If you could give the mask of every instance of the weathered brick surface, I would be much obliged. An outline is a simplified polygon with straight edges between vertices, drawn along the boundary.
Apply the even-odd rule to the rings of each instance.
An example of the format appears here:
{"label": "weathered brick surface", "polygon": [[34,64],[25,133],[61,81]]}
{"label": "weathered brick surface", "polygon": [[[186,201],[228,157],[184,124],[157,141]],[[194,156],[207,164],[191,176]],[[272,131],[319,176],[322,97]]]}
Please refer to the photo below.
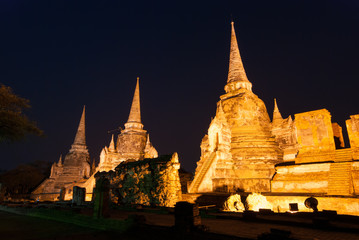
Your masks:
{"label": "weathered brick surface", "polygon": [[200,160],[197,165],[195,177],[190,187],[190,192],[226,191],[259,191],[263,192],[270,191],[270,180],[275,172],[274,167],[276,163],[282,162],[282,151],[271,132],[271,123],[264,102],[256,95],[252,91],[252,84],[248,81],[239,52],[238,45],[233,25],[232,23],[232,31],[229,68],[227,84],[225,87],[226,94],[222,95],[217,105],[217,110],[216,115],[209,128],[208,133],[203,139],[201,145],[202,155]]}
{"label": "weathered brick surface", "polygon": [[157,158],[123,162],[112,171],[108,173],[99,173],[96,177],[102,176],[109,179],[110,184],[112,201],[119,204],[137,204],[159,206],[173,207],[177,201],[181,200],[181,188],[178,170],[180,166],[178,160],[177,152],[172,155],[165,155]]}

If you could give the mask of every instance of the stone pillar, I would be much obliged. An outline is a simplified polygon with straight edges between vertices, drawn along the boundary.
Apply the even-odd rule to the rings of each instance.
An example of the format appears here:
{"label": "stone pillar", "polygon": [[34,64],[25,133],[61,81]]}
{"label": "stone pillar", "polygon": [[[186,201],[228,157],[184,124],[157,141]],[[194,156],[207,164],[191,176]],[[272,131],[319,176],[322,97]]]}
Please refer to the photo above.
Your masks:
{"label": "stone pillar", "polygon": [[346,119],[346,123],[349,139],[351,148],[353,152],[353,158],[354,160],[358,160],[359,158],[359,114],[355,115],[352,115],[350,116],[351,118],[347,120]]}
{"label": "stone pillar", "polygon": [[177,202],[175,206],[175,226],[178,231],[183,232],[189,232],[196,226],[201,225],[201,219],[199,215],[199,210],[198,205],[183,201],[179,202]]}
{"label": "stone pillar", "polygon": [[110,196],[109,191],[109,183],[108,179],[101,177],[100,178],[96,180],[96,186],[94,189],[93,193],[94,209],[93,216],[94,218],[98,218],[107,217],[109,213]]}
{"label": "stone pillar", "polygon": [[66,192],[66,188],[64,187],[62,187],[60,191],[59,200],[60,201],[64,201],[65,199]]}
{"label": "stone pillar", "polygon": [[87,189],[83,188],[77,186],[74,186],[73,189],[73,193],[72,204],[77,205],[84,205],[85,201],[86,190]]}
{"label": "stone pillar", "polygon": [[341,149],[345,147],[344,139],[343,136],[342,131],[342,127],[337,123],[332,123],[333,132],[334,138],[336,149]]}

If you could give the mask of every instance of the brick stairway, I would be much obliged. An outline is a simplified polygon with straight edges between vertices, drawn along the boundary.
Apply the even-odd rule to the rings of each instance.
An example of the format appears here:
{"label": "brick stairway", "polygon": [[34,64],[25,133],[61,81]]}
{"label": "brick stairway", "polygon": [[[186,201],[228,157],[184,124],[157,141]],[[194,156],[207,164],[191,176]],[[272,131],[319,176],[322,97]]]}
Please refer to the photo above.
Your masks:
{"label": "brick stairway", "polygon": [[352,150],[349,148],[345,149],[340,149],[335,151],[335,162],[351,161],[352,159]]}
{"label": "brick stairway", "polygon": [[331,163],[330,168],[328,184],[328,195],[350,195],[351,177],[351,167],[352,163],[353,162],[350,161],[346,162],[337,162]]}
{"label": "brick stairway", "polygon": [[216,154],[216,152],[212,152],[208,158],[208,159],[205,160],[200,171],[199,172],[195,177],[190,187],[189,192],[193,193],[198,191],[198,188],[208,170],[212,164],[215,158]]}

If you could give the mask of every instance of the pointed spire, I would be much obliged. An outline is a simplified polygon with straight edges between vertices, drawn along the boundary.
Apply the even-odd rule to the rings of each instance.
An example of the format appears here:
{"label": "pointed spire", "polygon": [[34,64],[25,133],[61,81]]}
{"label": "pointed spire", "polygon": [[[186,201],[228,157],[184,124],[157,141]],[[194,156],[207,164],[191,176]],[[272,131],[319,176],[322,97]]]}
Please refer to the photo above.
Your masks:
{"label": "pointed spire", "polygon": [[219,101],[217,104],[217,110],[216,114],[215,119],[217,119],[221,121],[222,122],[220,123],[227,124],[227,120],[224,112],[223,107],[222,101]]}
{"label": "pointed spire", "polygon": [[146,144],[145,149],[148,149],[152,147],[152,144],[150,140],[150,136],[151,135],[147,134]]}
{"label": "pointed spire", "polygon": [[273,118],[273,124],[277,124],[278,123],[280,124],[283,120],[282,116],[278,108],[277,104],[276,99],[274,99],[274,103]]}
{"label": "pointed spire", "polygon": [[150,134],[147,134],[146,145],[152,144],[150,142]]}
{"label": "pointed spire", "polygon": [[231,24],[232,28],[231,35],[231,41],[230,56],[229,67],[227,83],[226,88],[225,87],[226,92],[230,92],[236,90],[240,88],[244,88],[250,91],[251,91],[252,84],[249,81],[246,75],[246,74],[240,54],[234,27],[234,23],[232,20]]}
{"label": "pointed spire", "polygon": [[78,128],[73,145],[86,145],[85,132],[85,107],[84,105],[82,114]]}
{"label": "pointed spire", "polygon": [[156,149],[155,149],[150,141],[150,137],[148,133],[147,135],[147,138],[145,148],[144,150],[145,152],[144,158],[156,158],[158,157],[158,153]]}
{"label": "pointed spire", "polygon": [[50,178],[53,178],[55,174],[55,171],[56,163],[54,162],[51,167],[50,176]]}
{"label": "pointed spire", "polygon": [[137,79],[137,82],[134,94],[131,108],[128,120],[127,122],[130,122],[141,123],[140,103],[139,83],[139,76]]}
{"label": "pointed spire", "polygon": [[115,151],[114,139],[114,135],[112,133],[112,136],[111,141],[109,146],[109,150],[113,152],[114,151]]}
{"label": "pointed spire", "polygon": [[139,81],[139,78],[138,76],[132,103],[130,112],[128,120],[124,127],[127,129],[142,129],[143,127],[143,126],[141,122],[140,101]]}
{"label": "pointed spire", "polygon": [[57,164],[57,166],[60,166],[58,167],[62,166],[62,155],[61,153],[59,160]]}

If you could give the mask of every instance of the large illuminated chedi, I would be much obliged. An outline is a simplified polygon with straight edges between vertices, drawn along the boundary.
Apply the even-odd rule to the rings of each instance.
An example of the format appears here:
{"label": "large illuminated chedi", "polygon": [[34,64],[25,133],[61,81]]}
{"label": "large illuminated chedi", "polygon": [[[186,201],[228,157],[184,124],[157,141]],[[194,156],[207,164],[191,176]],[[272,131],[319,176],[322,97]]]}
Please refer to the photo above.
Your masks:
{"label": "large illuminated chedi", "polygon": [[208,133],[203,139],[201,145],[201,158],[197,165],[195,176],[189,190],[190,192],[235,191],[256,191],[265,192],[270,191],[270,181],[275,171],[275,164],[282,162],[282,151],[271,132],[271,122],[264,103],[252,91],[252,86],[247,77],[243,65],[239,51],[233,24],[232,22],[232,30],[229,69],[227,83],[225,87],[226,94],[222,95],[217,105],[216,115],[212,121],[209,128]]}
{"label": "large illuminated chedi", "polygon": [[[290,115],[286,120],[281,115],[276,102],[271,123],[264,103],[252,91],[252,85],[247,78],[240,55],[233,24],[232,29],[229,68],[227,83],[225,87],[226,93],[221,96],[217,104],[216,114],[211,123],[208,130],[201,143],[201,157],[198,161],[194,179],[189,188],[189,193],[222,192],[241,192],[284,193],[305,198],[304,194],[311,196],[324,196],[325,200],[318,201],[329,209],[339,209],[343,212],[351,212],[341,207],[333,207],[331,201],[335,203],[337,196],[357,196],[359,191],[359,115],[353,115],[346,122],[351,148],[344,148],[342,129],[337,123],[332,123],[330,113],[325,109],[295,114],[293,120]],[[288,205],[289,198],[285,200],[273,196],[269,197],[274,206]],[[354,201],[352,197],[350,206],[359,205],[359,199]],[[359,214],[359,208],[355,211]],[[345,198],[341,198],[342,203]]]}
{"label": "large illuminated chedi", "polygon": [[74,142],[71,146],[71,148],[65,157],[63,163],[61,156],[57,164],[56,162],[52,164],[50,177],[38,186],[32,193],[32,198],[37,198],[41,200],[55,200],[59,196],[61,189],[74,182],[80,181],[90,178],[91,170],[89,160],[89,154],[86,143],[85,130],[85,106],[83,111]]}

